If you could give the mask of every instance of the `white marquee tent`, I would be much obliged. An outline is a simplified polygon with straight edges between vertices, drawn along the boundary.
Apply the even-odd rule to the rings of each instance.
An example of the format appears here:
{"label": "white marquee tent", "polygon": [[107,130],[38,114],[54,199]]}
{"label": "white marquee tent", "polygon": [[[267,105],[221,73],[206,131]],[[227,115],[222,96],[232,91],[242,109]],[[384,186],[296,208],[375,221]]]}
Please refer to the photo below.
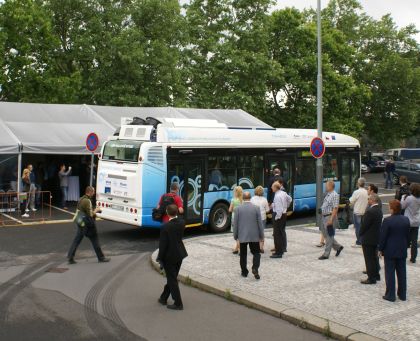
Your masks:
{"label": "white marquee tent", "polygon": [[28,153],[33,154],[51,154],[84,155],[89,154],[85,147],[86,136],[94,131],[99,137],[101,143],[113,134],[116,128],[120,125],[121,117],[130,117],[179,118],[214,119],[231,127],[269,127],[268,125],[242,110],[202,109],[191,109],[164,107],[156,108],[126,107],[114,107],[83,105],[46,104],[0,102],[0,154]]}

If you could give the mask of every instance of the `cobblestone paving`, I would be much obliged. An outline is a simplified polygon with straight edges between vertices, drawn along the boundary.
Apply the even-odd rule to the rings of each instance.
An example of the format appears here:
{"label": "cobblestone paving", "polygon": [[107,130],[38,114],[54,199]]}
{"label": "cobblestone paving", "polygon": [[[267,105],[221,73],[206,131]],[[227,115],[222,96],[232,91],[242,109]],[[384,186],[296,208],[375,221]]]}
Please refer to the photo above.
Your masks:
{"label": "cobblestone paving", "polygon": [[[329,260],[321,261],[317,259],[323,251],[314,246],[320,241],[316,228],[292,228],[288,229],[288,250],[283,259],[269,259],[270,250],[273,246],[271,229],[266,231],[266,251],[262,256],[260,272],[262,279],[257,281],[251,276],[244,278],[240,277],[239,257],[230,253],[234,243],[231,235],[221,235],[204,237],[188,241],[187,246],[189,256],[183,264],[183,269],[214,280],[223,284],[232,291],[239,290],[249,292],[353,328],[371,335],[392,341],[420,341],[420,265],[407,263],[408,281],[408,301],[392,303],[382,300],[385,288],[383,268],[381,271],[382,281],[376,285],[361,285],[360,280],[366,277],[361,273],[365,268],[362,250],[351,248],[354,238],[354,229],[337,231],[336,238],[345,247],[339,258],[332,252]],[[251,267],[251,258],[248,254],[248,266]]]}

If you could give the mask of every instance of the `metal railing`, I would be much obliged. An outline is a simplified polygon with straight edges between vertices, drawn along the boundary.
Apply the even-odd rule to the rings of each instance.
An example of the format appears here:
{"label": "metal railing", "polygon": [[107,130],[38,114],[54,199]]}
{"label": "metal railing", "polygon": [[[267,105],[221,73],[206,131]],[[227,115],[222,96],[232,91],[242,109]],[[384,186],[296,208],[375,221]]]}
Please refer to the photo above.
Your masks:
{"label": "metal railing", "polygon": [[5,192],[0,190],[0,226],[6,226],[19,224],[23,224],[26,222],[44,222],[51,219],[52,213],[52,208],[51,203],[52,197],[50,191],[43,191],[23,192],[19,193],[11,191]]}

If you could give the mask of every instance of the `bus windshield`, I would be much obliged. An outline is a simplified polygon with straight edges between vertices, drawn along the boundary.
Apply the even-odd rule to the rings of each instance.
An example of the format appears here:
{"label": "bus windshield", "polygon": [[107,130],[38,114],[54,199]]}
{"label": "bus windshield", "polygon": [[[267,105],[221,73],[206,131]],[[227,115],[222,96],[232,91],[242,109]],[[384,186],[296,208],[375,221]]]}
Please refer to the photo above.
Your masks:
{"label": "bus windshield", "polygon": [[142,143],[141,141],[123,140],[112,140],[107,142],[104,147],[102,159],[105,160],[110,160],[132,162],[138,162],[140,147]]}

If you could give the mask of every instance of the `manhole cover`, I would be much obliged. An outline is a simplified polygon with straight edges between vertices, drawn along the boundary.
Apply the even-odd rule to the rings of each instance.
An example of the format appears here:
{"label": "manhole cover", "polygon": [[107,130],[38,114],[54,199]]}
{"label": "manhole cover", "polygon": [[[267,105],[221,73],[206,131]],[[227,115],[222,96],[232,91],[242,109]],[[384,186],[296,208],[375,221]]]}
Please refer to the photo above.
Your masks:
{"label": "manhole cover", "polygon": [[45,272],[58,273],[63,273],[69,270],[68,268],[52,267],[54,268],[50,268]]}

